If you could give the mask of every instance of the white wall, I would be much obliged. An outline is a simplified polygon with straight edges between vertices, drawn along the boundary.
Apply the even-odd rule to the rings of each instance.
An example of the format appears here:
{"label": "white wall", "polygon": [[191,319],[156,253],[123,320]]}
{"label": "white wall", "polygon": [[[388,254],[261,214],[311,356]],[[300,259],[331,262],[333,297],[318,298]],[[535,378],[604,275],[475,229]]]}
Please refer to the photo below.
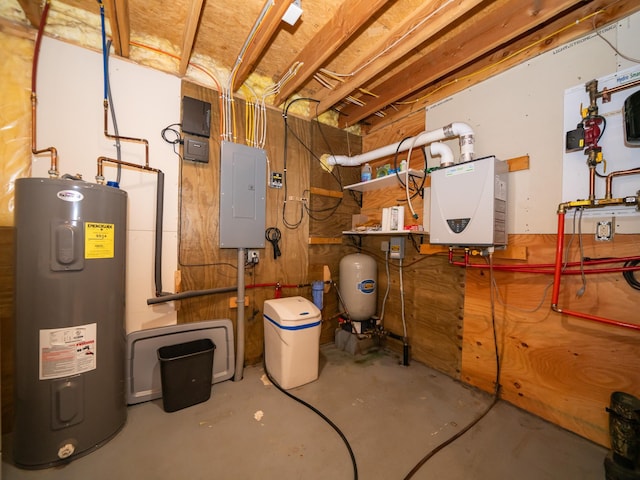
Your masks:
{"label": "white wall", "polygon": [[[563,171],[565,128],[563,123],[565,90],[629,67],[635,64],[619,57],[600,37],[592,33],[525,62],[505,72],[444,100],[426,109],[426,130],[432,130],[455,121],[467,122],[474,130],[476,142],[476,157],[491,155],[504,159],[530,155],[530,170],[510,173],[509,214],[510,233],[556,233],[556,208],[562,200],[563,176],[573,176],[572,171]],[[603,35],[629,57],[640,58],[640,14],[635,14],[601,30]],[[640,218],[616,219],[618,233],[640,233]],[[454,152],[460,152],[456,141],[449,142]],[[584,161],[573,167],[577,169],[588,169]],[[430,160],[429,166],[437,166],[437,160]],[[635,185],[640,185],[640,177],[635,176]],[[625,168],[640,166],[637,162]],[[580,105],[575,105],[575,112],[579,111]]]}
{"label": "white wall", "polygon": [[[97,157],[117,158],[114,142],[103,135],[103,101],[104,95],[102,54],[77,47],[46,37],[42,41],[37,78],[37,149],[53,146],[58,149],[60,174],[81,174],[86,181],[94,182],[97,171]],[[111,88],[120,135],[147,139],[149,143],[149,162],[151,167],[160,169],[165,175],[162,281],[164,291],[174,291],[174,273],[177,268],[178,176],[179,160],[172,147],[161,138],[161,129],[180,120],[180,79],[112,57],[110,61]],[[129,332],[152,327],[175,324],[177,316],[172,303],[153,307],[146,305],[146,299],[154,296],[154,259],[156,174],[123,168],[120,186],[129,196],[128,208],[126,325]],[[145,161],[143,144],[122,142],[122,161],[143,165]],[[50,164],[50,155],[39,155],[33,159],[32,177],[46,177]],[[111,163],[105,166],[105,177],[109,180],[116,180],[116,169]],[[115,132],[109,115],[109,133]]]}

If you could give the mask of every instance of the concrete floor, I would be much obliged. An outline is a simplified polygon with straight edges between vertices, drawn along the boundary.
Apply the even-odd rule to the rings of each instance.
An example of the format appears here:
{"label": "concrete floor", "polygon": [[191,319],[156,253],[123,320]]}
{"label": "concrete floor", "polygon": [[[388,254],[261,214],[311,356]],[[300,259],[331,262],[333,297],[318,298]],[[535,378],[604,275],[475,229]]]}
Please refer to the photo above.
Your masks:
{"label": "concrete floor", "polygon": [[[227,381],[213,385],[211,398],[206,402],[171,413],[165,413],[160,400],[129,406],[127,423],[116,436],[99,449],[64,466],[41,470],[21,470],[5,461],[2,466],[2,480],[148,479],[161,480],[191,479],[268,479],[340,480],[354,479],[354,471],[348,451],[336,431],[309,409],[287,397],[267,381],[262,367],[246,367],[242,382]],[[431,449],[462,429],[492,403],[490,395],[467,387],[414,361],[409,367],[401,366],[395,354],[384,351],[355,356],[328,345],[321,348],[320,375],[317,381],[289,391],[323,412],[338,426],[349,441],[357,462],[358,478],[365,480],[402,480]],[[483,480],[604,479],[603,461],[608,450],[500,401],[473,429],[430,459],[412,478],[447,480]],[[3,439],[3,457],[10,458],[9,439]]]}

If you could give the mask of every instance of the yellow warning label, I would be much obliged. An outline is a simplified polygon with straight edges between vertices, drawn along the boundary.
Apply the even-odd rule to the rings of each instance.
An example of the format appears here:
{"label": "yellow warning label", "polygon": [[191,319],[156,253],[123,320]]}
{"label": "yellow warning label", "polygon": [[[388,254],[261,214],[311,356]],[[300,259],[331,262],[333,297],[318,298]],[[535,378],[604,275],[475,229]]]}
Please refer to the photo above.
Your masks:
{"label": "yellow warning label", "polygon": [[115,236],[114,231],[114,224],[90,222],[85,222],[85,259],[114,258],[114,240]]}

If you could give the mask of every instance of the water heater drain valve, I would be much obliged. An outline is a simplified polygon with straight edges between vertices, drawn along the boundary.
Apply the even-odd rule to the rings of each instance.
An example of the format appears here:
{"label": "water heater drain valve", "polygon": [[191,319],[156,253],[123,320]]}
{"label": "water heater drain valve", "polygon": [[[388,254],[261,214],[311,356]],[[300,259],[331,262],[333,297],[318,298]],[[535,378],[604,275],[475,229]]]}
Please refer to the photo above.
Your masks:
{"label": "water heater drain valve", "polygon": [[75,451],[75,445],[72,443],[67,443],[60,447],[58,452],[58,456],[60,459],[64,459],[70,457]]}

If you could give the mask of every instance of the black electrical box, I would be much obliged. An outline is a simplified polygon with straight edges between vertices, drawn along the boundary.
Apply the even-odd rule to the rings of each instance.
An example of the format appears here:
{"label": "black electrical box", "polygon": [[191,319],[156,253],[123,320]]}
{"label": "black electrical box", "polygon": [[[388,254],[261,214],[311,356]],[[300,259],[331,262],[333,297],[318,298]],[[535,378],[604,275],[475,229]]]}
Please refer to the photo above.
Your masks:
{"label": "black electrical box", "polygon": [[184,159],[204,163],[208,163],[209,159],[209,140],[189,137],[190,136],[185,136],[183,153]]}
{"label": "black electrical box", "polygon": [[566,132],[566,151],[569,152],[580,150],[584,148],[585,139],[584,134],[584,128],[582,124],[578,124],[577,129]]}
{"label": "black electrical box", "polygon": [[629,145],[636,146],[640,145],[640,91],[637,91],[625,99],[624,106],[625,138],[625,142]]}
{"label": "black electrical box", "polygon": [[183,111],[182,112],[182,132],[209,138],[210,134],[211,110],[211,103],[185,96],[182,102]]}

